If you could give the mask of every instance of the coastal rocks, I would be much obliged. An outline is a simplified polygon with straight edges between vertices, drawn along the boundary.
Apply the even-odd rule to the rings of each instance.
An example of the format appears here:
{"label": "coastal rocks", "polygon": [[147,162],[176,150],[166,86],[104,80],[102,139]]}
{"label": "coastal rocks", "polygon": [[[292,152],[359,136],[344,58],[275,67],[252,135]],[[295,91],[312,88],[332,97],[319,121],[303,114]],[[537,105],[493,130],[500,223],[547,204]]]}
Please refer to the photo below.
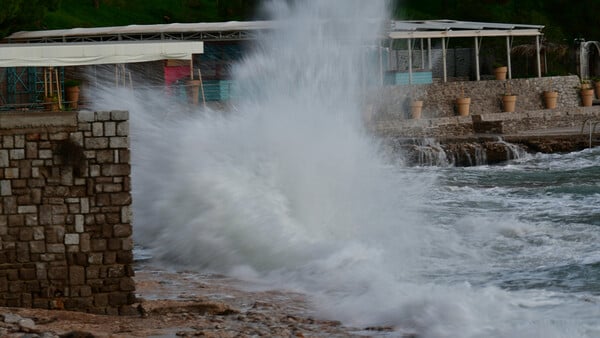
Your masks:
{"label": "coastal rocks", "polygon": [[138,307],[138,309],[143,316],[185,313],[191,314],[189,313],[204,315],[230,315],[239,313],[239,310],[233,308],[221,302],[216,302],[204,299],[198,299],[191,302],[185,302],[170,300],[164,300],[149,302],[142,302]]}
{"label": "coastal rocks", "polygon": [[[10,324],[6,324],[0,321],[0,337],[19,338],[25,337],[40,338],[147,337],[151,336],[164,337],[246,337],[255,336],[278,337],[364,337],[367,329],[360,329],[345,327],[340,322],[316,318],[303,295],[296,293],[277,290],[261,291],[243,291],[237,288],[240,282],[221,276],[206,276],[198,274],[166,272],[138,266],[140,270],[136,271],[136,283],[139,294],[136,314],[129,316],[100,315],[70,311],[20,308],[0,308],[0,314],[4,313]],[[35,331],[27,332],[16,323],[27,318],[35,321]],[[2,326],[8,327],[3,331]]]}
{"label": "coastal rocks", "polygon": [[[534,152],[549,153],[564,153],[582,150],[590,146],[589,136],[582,134],[578,135],[556,135],[552,137],[536,137],[522,138],[516,137],[506,138],[512,142],[522,144]],[[591,146],[595,146],[600,145],[600,141],[596,138],[592,138],[592,142]]]}
{"label": "coastal rocks", "polygon": [[3,337],[35,338],[58,338],[59,336],[51,332],[43,332],[43,330],[39,330],[34,319],[23,317],[17,314],[6,312],[1,315],[3,319],[0,323],[0,336]]}
{"label": "coastal rocks", "polygon": [[404,159],[408,165],[427,166],[471,166],[493,164],[501,163],[505,161],[522,157],[527,149],[523,147],[500,140],[486,140],[472,139],[452,140],[414,139],[398,139],[392,142],[392,151],[404,154]]}

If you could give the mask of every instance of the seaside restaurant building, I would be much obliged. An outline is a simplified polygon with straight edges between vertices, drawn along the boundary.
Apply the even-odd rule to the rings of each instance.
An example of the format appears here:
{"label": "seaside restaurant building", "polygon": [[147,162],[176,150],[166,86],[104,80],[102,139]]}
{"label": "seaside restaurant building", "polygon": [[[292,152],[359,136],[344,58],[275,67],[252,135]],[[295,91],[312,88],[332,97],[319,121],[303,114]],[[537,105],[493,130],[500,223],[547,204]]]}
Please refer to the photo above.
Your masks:
{"label": "seaside restaurant building", "polygon": [[[0,45],[0,110],[19,109],[38,109],[43,106],[44,97],[51,92],[61,94],[63,101],[65,79],[84,80],[84,86],[93,86],[93,80],[83,78],[83,73],[94,74],[97,67],[111,67],[116,86],[159,86],[175,92],[191,79],[201,83],[202,101],[226,101],[234,97],[231,69],[233,64],[239,61],[261,32],[276,29],[276,24],[271,21],[167,24],[20,32],[15,33],[4,39]],[[375,46],[365,49],[365,58],[379,66],[379,84],[394,85],[416,84],[467,79],[479,81],[489,74],[490,61],[480,55],[489,39],[502,39],[505,43],[505,57],[500,61],[508,67],[508,78],[512,78],[511,51],[515,38],[531,38],[536,47],[537,77],[541,76],[541,40],[543,26],[446,20],[429,20],[425,21],[391,21],[389,30]],[[470,40],[472,45],[467,48],[449,48],[455,39]]]}

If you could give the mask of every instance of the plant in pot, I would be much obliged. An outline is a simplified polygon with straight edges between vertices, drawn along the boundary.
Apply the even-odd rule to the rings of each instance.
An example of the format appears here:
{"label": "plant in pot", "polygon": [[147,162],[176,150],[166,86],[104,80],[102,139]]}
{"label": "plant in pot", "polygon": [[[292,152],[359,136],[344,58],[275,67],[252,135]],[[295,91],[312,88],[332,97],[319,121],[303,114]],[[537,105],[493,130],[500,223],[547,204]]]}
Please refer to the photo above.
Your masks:
{"label": "plant in pot", "polygon": [[506,81],[505,86],[505,92],[502,97],[502,104],[503,112],[514,112],[516,107],[516,102],[517,96],[512,93],[510,81]]}
{"label": "plant in pot", "polygon": [[45,109],[51,111],[56,111],[60,110],[59,104],[58,93],[54,93],[43,97],[44,105]]}
{"label": "plant in pot", "polygon": [[457,111],[459,115],[460,116],[468,116],[470,107],[471,100],[469,97],[465,97],[464,92],[464,87],[461,85],[460,89],[461,93],[459,97],[455,100],[456,106]]}
{"label": "plant in pot", "polygon": [[66,100],[69,105],[69,108],[73,109],[77,109],[79,100],[80,92],[80,87],[81,83],[79,80],[75,80],[71,79],[72,80],[65,80],[64,84],[65,90],[65,96]]}
{"label": "plant in pot", "polygon": [[423,100],[413,99],[412,98],[410,105],[411,111],[411,115],[412,119],[420,119],[422,114]]}
{"label": "plant in pot", "polygon": [[580,88],[580,93],[582,102],[582,106],[587,107],[592,106],[594,95],[594,89],[592,88],[590,80],[586,79],[585,79],[581,81]]}
{"label": "plant in pot", "polygon": [[419,92],[411,89],[411,94],[409,98],[410,106],[410,110],[412,119],[420,119],[422,114],[423,101],[420,97],[423,95]]}
{"label": "plant in pot", "polygon": [[594,85],[594,87],[596,98],[599,98],[600,100],[600,77],[594,77],[591,79]]}
{"label": "plant in pot", "polygon": [[506,76],[508,71],[508,67],[498,63],[495,63],[494,66],[494,72],[496,80],[506,80]]}
{"label": "plant in pot", "polygon": [[544,102],[546,109],[555,109],[557,105],[558,92],[554,89],[553,82],[551,78],[549,80],[549,90],[547,90],[543,92]]}

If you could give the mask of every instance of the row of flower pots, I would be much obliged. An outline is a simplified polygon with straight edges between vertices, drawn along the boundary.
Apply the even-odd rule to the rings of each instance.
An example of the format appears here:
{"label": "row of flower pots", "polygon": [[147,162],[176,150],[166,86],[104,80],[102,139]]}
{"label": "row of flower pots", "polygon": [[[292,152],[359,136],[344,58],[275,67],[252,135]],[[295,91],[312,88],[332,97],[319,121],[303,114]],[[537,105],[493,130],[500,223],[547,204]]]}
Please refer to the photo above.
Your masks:
{"label": "row of flower pots", "polygon": [[[594,98],[597,97],[600,99],[600,80],[594,82],[596,88],[592,88],[590,80],[583,80],[580,88],[581,104],[585,107],[592,106]],[[506,81],[506,92],[502,97],[502,112],[514,112],[516,108],[516,104],[517,96],[512,94],[510,90],[510,82]],[[471,99],[467,97],[464,97],[464,93],[461,88],[461,96],[456,99],[455,104],[456,110],[459,116],[468,116],[469,114]],[[544,91],[543,94],[544,105],[546,109],[555,109],[557,106],[558,96],[558,92],[554,91]],[[423,105],[423,101],[416,100],[411,102],[411,115],[413,119],[420,119]],[[496,80],[506,80],[508,68],[505,66],[495,66],[494,71]]]}
{"label": "row of flower pots", "polygon": [[[455,103],[456,109],[459,116],[468,116],[470,111],[471,98],[463,96],[456,98]],[[502,112],[515,112],[516,108],[517,95],[507,93],[502,96]],[[546,109],[555,109],[557,106],[558,92],[554,91],[545,91],[543,95]],[[420,119],[422,114],[423,100],[413,100],[410,105],[411,111],[411,117],[414,119]]]}

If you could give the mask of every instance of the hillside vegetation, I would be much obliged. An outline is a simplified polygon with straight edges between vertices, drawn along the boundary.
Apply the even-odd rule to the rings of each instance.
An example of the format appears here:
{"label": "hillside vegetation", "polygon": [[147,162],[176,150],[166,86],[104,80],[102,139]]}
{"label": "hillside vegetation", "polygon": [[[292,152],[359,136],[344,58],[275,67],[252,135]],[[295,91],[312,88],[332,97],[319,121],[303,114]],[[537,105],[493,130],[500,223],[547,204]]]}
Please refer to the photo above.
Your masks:
{"label": "hillside vegetation", "polygon": [[[54,29],[81,27],[93,27],[138,24],[148,24],[178,22],[204,22],[254,19],[261,16],[256,12],[262,0],[3,0],[0,9],[0,37],[19,30]],[[474,21],[507,22],[546,25],[545,33],[547,40],[570,45],[575,38],[584,38],[588,40],[600,40],[600,28],[597,24],[596,13],[600,13],[600,1],[531,0],[392,0],[394,17],[400,19],[450,19]],[[321,1],[319,0],[280,0],[284,1]]]}
{"label": "hillside vegetation", "polygon": [[60,6],[57,10],[48,12],[44,20],[45,26],[49,29],[77,27],[91,27],[114,26],[137,24],[150,24],[180,22],[204,22],[242,20],[252,17],[257,1],[239,0],[173,0],[169,1],[161,0],[97,0],[93,1],[71,0],[61,0]]}

